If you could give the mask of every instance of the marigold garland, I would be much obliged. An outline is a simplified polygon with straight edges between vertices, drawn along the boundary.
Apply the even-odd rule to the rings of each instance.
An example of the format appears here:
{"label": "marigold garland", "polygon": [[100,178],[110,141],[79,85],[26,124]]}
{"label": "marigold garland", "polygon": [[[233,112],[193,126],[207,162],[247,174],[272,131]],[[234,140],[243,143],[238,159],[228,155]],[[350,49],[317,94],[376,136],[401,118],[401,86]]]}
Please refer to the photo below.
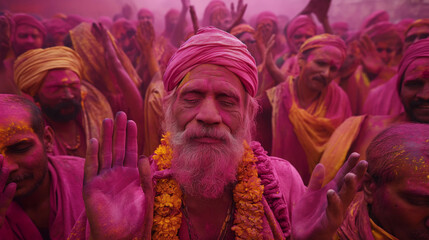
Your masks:
{"label": "marigold garland", "polygon": [[[257,160],[247,142],[243,143],[245,149],[243,157],[238,167],[237,176],[238,181],[233,191],[233,197],[236,207],[234,215],[234,224],[231,229],[235,232],[236,239],[261,239],[263,227],[262,225],[264,212],[262,202],[264,188],[258,175],[256,164]],[[178,231],[181,225],[182,215],[180,210],[182,203],[182,193],[179,184],[173,178],[168,179],[158,179],[155,189],[156,192],[154,204],[154,213],[152,235],[152,239],[178,239]],[[160,171],[170,168],[173,152],[169,142],[170,134],[166,133],[161,140],[161,145],[155,150],[155,154],[152,157]]]}

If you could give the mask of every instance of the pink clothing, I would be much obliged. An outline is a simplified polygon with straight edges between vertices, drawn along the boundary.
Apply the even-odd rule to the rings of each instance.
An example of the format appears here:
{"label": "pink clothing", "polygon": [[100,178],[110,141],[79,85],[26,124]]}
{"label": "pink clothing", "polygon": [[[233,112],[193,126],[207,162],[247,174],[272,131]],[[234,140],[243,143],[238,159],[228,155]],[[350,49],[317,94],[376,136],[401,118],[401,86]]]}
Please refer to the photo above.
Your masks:
{"label": "pink clothing", "polygon": [[363,114],[376,115],[393,115],[391,116],[397,115],[403,112],[404,110],[403,106],[399,97],[397,87],[398,83],[397,74],[387,82],[381,85],[370,90],[368,96],[364,105]]}
{"label": "pink clothing", "polygon": [[[48,167],[48,172],[50,175],[51,184],[50,189],[50,203],[49,236],[51,240],[62,239],[67,239],[78,217],[85,210],[82,195],[83,173],[84,159],[76,157],[66,156],[49,156]],[[5,222],[0,231],[0,235],[2,239],[24,239],[41,240],[43,239],[39,231],[30,218],[16,202],[12,202],[6,214]]]}
{"label": "pink clothing", "polygon": [[386,11],[382,10],[380,10],[374,12],[365,19],[361,27],[361,30],[363,30],[379,22],[385,21],[389,21],[389,15]]}
{"label": "pink clothing", "polygon": [[221,0],[212,0],[207,6],[205,9],[202,21],[202,25],[203,27],[208,26],[210,26],[211,22],[212,14],[219,9],[224,9],[227,11],[228,11],[228,7],[227,9],[225,2]]}
{"label": "pink clothing", "polygon": [[[252,141],[251,146],[257,159],[258,174],[264,187],[264,206],[263,231],[264,239],[274,239],[275,233],[283,234],[283,238],[290,237],[290,222],[292,209],[303,195],[306,189],[296,169],[286,160],[274,157],[269,157],[259,143]],[[85,212],[83,212],[72,231],[71,239],[89,239],[89,226]],[[115,180],[109,183],[114,191],[123,191],[124,188],[129,187],[140,186],[137,170],[131,174],[127,174],[127,178],[120,178],[124,181],[119,182]],[[190,239],[186,218],[182,216],[182,224],[178,233],[179,239],[185,240]],[[154,161],[152,161],[152,170],[154,179],[171,177],[171,170],[158,171]],[[226,233],[225,239],[235,239],[234,233],[229,227]],[[141,205],[143,203],[136,201],[131,201],[129,205],[137,204]],[[144,219],[144,211],[139,216]],[[270,224],[270,220],[274,220],[274,225]]]}
{"label": "pink clothing", "polygon": [[21,25],[28,25],[37,29],[38,29],[43,36],[43,39],[47,38],[46,37],[47,31],[44,25],[38,20],[32,16],[27,14],[21,13],[17,13],[19,14],[14,14],[12,18],[15,24],[15,27],[17,27]]}
{"label": "pink clothing", "polygon": [[399,77],[398,86],[398,92],[400,92],[403,79],[405,72],[409,65],[417,59],[420,58],[425,58],[429,57],[429,38],[427,38],[418,41],[409,46],[409,47],[405,52],[403,57],[398,67],[398,79]]}
{"label": "pink clothing", "polygon": [[167,92],[171,91],[176,88],[188,72],[194,68],[202,64],[212,64],[222,66],[229,70],[237,76],[243,84],[245,89],[251,96],[255,96],[258,85],[258,79],[256,65],[254,59],[248,51],[246,45],[230,34],[213,27],[206,27],[200,29],[197,33],[181,46],[179,50],[172,56],[163,76],[164,86]]}
{"label": "pink clothing", "polygon": [[[298,136],[310,135],[314,134],[324,140],[317,147],[321,152],[326,147],[326,143],[334,130],[346,119],[351,116],[350,104],[347,96],[343,90],[334,82],[330,83],[325,91],[321,96],[318,101],[310,106],[314,110],[306,109],[302,109],[299,105],[294,88],[294,81],[293,77],[289,77],[289,79],[273,88],[268,90],[267,94],[273,109],[272,116],[272,128],[273,132],[272,155],[286,159],[297,169],[304,181],[304,183],[308,182],[312,168],[310,163],[318,159],[313,159],[309,162],[309,157],[314,155],[314,157],[322,153],[314,153],[306,152]],[[293,113],[299,118],[302,114],[298,114],[299,111],[305,111],[305,118],[300,120],[294,124],[291,118],[291,110],[294,109]]]}
{"label": "pink clothing", "polygon": [[287,24],[286,39],[290,50],[294,53],[298,51],[298,49],[295,49],[295,47],[291,45],[291,39],[297,30],[304,27],[310,27],[314,29],[314,33],[316,33],[316,25],[312,19],[312,18],[307,15],[299,15],[299,16],[290,21],[288,25]]}

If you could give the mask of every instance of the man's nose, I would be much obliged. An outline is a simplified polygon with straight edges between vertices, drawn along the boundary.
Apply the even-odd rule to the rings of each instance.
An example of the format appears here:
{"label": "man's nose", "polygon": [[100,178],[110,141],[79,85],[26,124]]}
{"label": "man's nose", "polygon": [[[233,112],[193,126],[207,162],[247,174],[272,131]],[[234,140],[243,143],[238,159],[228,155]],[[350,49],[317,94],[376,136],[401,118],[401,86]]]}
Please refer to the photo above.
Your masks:
{"label": "man's nose", "polygon": [[202,123],[211,125],[212,124],[217,124],[221,122],[221,117],[219,112],[216,106],[215,100],[211,97],[204,100],[199,109],[199,111],[196,117],[197,121]]}
{"label": "man's nose", "polygon": [[10,171],[8,172],[12,172],[18,170],[19,168],[18,164],[9,157],[6,156],[8,155],[3,155],[3,168],[6,168]]}
{"label": "man's nose", "polygon": [[63,98],[68,99],[70,99],[74,97],[74,95],[72,91],[69,87],[64,87],[63,90]]}
{"label": "man's nose", "polygon": [[429,83],[425,83],[422,90],[420,91],[419,92],[417,95],[418,98],[425,100],[429,100]]}

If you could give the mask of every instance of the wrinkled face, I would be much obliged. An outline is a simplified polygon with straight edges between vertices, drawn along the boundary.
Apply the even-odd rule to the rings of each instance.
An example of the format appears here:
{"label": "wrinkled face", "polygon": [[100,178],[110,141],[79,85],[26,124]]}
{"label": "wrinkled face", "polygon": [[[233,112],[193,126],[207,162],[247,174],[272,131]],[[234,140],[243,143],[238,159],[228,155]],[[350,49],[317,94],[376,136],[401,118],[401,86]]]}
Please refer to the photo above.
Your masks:
{"label": "wrinkled face", "polygon": [[46,76],[37,96],[37,100],[42,108],[43,113],[47,115],[51,119],[55,121],[67,121],[75,119],[81,110],[81,92],[80,79],[76,73],[67,69],[56,69],[54,70],[50,70]]}
{"label": "wrinkled face", "polygon": [[15,197],[20,197],[25,196],[33,192],[41,183],[46,176],[47,168],[47,158],[45,150],[45,145],[42,138],[41,140],[31,127],[31,117],[29,112],[24,109],[11,106],[0,105],[0,109],[2,113],[0,120],[0,149],[1,153],[4,157],[3,167],[9,168],[10,172],[7,182],[15,182],[17,186]]}
{"label": "wrinkled face", "polygon": [[315,29],[310,26],[304,26],[304,27],[297,29],[290,39],[291,46],[296,53],[300,48],[303,43],[308,39],[312,37],[316,34]]}
{"label": "wrinkled face", "polygon": [[429,123],[429,58],[420,58],[411,63],[405,72],[400,94],[401,100],[408,116],[411,120],[424,123]]}
{"label": "wrinkled face", "polygon": [[216,198],[220,197],[226,186],[235,180],[237,167],[243,153],[243,141],[249,127],[247,115],[244,117],[245,93],[244,89],[238,78],[231,72],[223,67],[205,64],[199,66],[192,70],[184,80],[183,86],[179,86],[177,93],[177,98],[172,104],[166,115],[167,130],[172,134],[171,141],[174,151],[174,156],[171,169],[175,178],[186,193],[196,196],[201,196],[205,198]]}
{"label": "wrinkled face", "polygon": [[115,38],[117,43],[119,47],[121,47],[130,60],[133,61],[137,56],[137,44],[135,38],[136,32],[134,29],[130,28],[126,28],[122,26],[117,27],[113,28],[112,33]]}
{"label": "wrinkled face", "polygon": [[305,87],[313,91],[319,92],[325,89],[337,75],[341,66],[342,62],[342,56],[341,52],[338,48],[330,46],[326,46],[319,48],[315,49],[310,52],[306,60],[300,59],[301,72],[300,75],[300,81],[303,81]]}
{"label": "wrinkled face", "polygon": [[406,50],[412,43],[413,43],[419,40],[428,38],[429,36],[429,26],[427,25],[423,26],[414,27],[408,31],[407,35],[405,37],[405,44],[404,46]]}
{"label": "wrinkled face", "polygon": [[16,28],[13,41],[12,44],[16,56],[18,56],[27,51],[32,49],[41,48],[43,44],[43,40],[42,35],[38,29],[28,25],[20,25],[16,27]]}
{"label": "wrinkled face", "polygon": [[[190,72],[189,81],[180,88],[177,99],[174,105],[174,116],[177,121],[179,129],[183,130],[188,128],[192,128],[201,125],[215,126],[217,128],[221,128],[233,134],[237,133],[241,127],[244,115],[244,101],[245,91],[238,77],[225,68],[215,65],[204,64],[197,67]],[[194,139],[194,141],[204,143],[216,143],[217,139],[209,139],[203,138],[201,139]]]}
{"label": "wrinkled face", "polygon": [[[404,240],[420,240],[429,239],[429,172],[427,167],[421,167],[418,162],[415,166],[408,166],[404,164],[401,168],[400,173],[401,177],[391,183],[383,184],[376,189],[371,206],[371,210],[374,220],[385,230],[399,239]],[[423,159],[416,159],[417,162]]]}
{"label": "wrinkled face", "polygon": [[374,41],[375,46],[378,53],[380,57],[387,66],[394,58],[397,52],[396,45],[397,47],[397,41],[393,39],[389,40],[386,40]]}

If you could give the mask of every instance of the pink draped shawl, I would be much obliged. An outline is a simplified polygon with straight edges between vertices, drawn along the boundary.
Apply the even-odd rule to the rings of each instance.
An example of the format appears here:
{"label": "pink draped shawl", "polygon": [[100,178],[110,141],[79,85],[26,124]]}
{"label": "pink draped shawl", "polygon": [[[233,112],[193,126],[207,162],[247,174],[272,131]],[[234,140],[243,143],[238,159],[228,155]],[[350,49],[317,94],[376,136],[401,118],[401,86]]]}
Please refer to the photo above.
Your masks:
{"label": "pink draped shawl", "polygon": [[[301,108],[295,95],[293,85],[293,77],[289,77],[288,80],[267,91],[268,96],[273,109],[272,116],[272,128],[273,134],[272,151],[272,155],[286,159],[298,170],[305,183],[309,180],[311,172],[306,153],[298,138],[296,131],[307,131],[303,129],[298,130],[291,120],[289,115],[293,106],[297,106],[300,110]],[[331,82],[317,103],[316,109],[324,108],[324,114],[316,115],[312,112],[307,112],[309,117],[311,117],[314,123],[320,122],[320,126],[328,124],[334,129],[319,128],[310,130],[324,135],[323,132],[328,131],[332,132],[337,127],[346,119],[351,116],[350,103],[346,94],[335,82]]]}
{"label": "pink draped shawl", "polygon": [[[84,210],[84,204],[82,196],[83,172],[84,159],[76,157],[66,156],[49,156],[48,167],[48,172],[51,178],[50,195],[50,206],[51,210],[49,220],[49,235],[52,240],[63,239],[67,239],[78,217]],[[5,223],[0,230],[0,235],[2,239],[21,239],[44,240],[39,231],[30,218],[16,202],[12,202],[6,214],[6,218]]]}

